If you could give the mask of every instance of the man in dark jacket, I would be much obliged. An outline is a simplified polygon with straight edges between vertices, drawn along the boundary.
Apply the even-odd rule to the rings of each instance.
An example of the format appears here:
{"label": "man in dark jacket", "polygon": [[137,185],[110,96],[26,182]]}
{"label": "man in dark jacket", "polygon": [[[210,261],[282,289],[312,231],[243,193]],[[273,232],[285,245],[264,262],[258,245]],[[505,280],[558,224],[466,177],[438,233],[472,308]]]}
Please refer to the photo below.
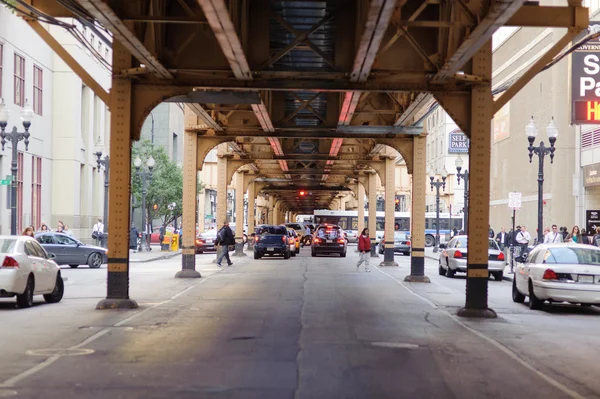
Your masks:
{"label": "man in dark jacket", "polygon": [[138,240],[139,232],[136,227],[134,223],[133,222],[130,230],[129,241],[129,248],[137,252],[138,244]]}
{"label": "man in dark jacket", "polygon": [[221,266],[222,259],[225,257],[229,266],[232,265],[229,255],[229,245],[235,245],[235,239],[232,231],[229,226],[229,222],[226,222],[217,234],[217,239],[221,248],[221,252],[217,259],[217,265]]}

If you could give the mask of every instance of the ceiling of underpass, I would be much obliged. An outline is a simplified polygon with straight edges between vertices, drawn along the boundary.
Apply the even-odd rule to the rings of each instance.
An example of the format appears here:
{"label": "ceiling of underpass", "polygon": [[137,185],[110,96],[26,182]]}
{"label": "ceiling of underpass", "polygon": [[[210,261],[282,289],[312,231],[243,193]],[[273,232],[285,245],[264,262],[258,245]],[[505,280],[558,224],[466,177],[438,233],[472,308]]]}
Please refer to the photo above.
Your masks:
{"label": "ceiling of underpass", "polygon": [[[314,208],[324,208],[362,172],[388,155],[380,139],[404,138],[408,140],[420,133],[419,123],[434,100],[444,93],[465,96],[478,79],[470,74],[472,56],[502,25],[525,26],[549,26],[547,17],[543,20],[538,3],[521,0],[506,1],[424,0],[289,0],[32,0],[27,2],[41,12],[57,17],[75,17],[86,25],[100,23],[133,54],[134,68],[113,73],[132,80],[134,90],[151,85],[176,88],[182,93],[170,101],[187,102],[198,118],[197,131],[199,136],[230,137],[233,156],[254,161],[252,169],[270,183],[265,191],[278,194],[288,209],[308,211]],[[457,115],[456,122],[470,135],[469,122]],[[296,193],[302,188],[313,195],[301,198]]]}

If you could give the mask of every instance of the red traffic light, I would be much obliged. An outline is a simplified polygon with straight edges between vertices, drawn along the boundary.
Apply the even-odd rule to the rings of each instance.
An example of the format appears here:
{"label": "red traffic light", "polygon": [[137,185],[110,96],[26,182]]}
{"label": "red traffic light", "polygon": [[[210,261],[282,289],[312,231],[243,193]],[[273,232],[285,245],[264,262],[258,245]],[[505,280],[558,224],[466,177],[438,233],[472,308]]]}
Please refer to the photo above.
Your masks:
{"label": "red traffic light", "polygon": [[158,210],[158,205],[156,204],[154,204],[153,207],[154,210]]}
{"label": "red traffic light", "polygon": [[302,189],[299,193],[300,196],[305,196],[306,194],[307,193],[303,190]]}

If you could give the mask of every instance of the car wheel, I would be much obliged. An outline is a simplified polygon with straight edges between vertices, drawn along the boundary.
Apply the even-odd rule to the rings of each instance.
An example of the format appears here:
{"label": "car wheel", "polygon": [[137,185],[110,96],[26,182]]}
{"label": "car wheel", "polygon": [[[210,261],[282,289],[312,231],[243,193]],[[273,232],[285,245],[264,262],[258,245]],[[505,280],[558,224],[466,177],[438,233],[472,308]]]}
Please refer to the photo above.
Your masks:
{"label": "car wheel", "polygon": [[316,252],[315,251],[311,251],[311,255],[312,257],[316,257]]}
{"label": "car wheel", "polygon": [[64,293],[64,283],[60,273],[57,276],[57,277],[54,289],[52,293],[43,295],[44,299],[47,303],[56,303],[60,302],[63,297]]}
{"label": "car wheel", "polygon": [[538,299],[535,295],[532,282],[530,280],[529,285],[529,306],[531,310],[541,310],[543,306],[544,300]]}
{"label": "car wheel", "polygon": [[254,252],[254,259],[259,259],[260,257],[258,253],[256,252]]}
{"label": "car wheel", "polygon": [[590,307],[593,305],[589,303],[581,303],[580,306],[583,307]]}
{"label": "car wheel", "polygon": [[446,275],[444,274],[446,273],[443,267],[442,266],[441,262],[439,263],[438,272],[440,276]]}
{"label": "car wheel", "polygon": [[495,272],[494,275],[495,281],[502,281],[503,279],[503,272]]}
{"label": "car wheel", "polygon": [[100,253],[95,252],[95,253],[90,254],[89,258],[87,263],[90,268],[99,268],[102,264],[102,257]]}
{"label": "car wheel", "polygon": [[201,250],[199,250],[195,253],[199,254],[203,254],[203,251]]}
{"label": "car wheel", "polygon": [[518,303],[524,303],[525,297],[525,295],[521,294],[518,290],[516,286],[516,282],[517,281],[513,280],[512,289],[512,296],[513,302]]}
{"label": "car wheel", "polygon": [[70,267],[74,269],[77,268],[78,268],[79,265],[75,265],[73,264],[68,266],[70,266]]}
{"label": "car wheel", "polygon": [[300,253],[300,249],[301,248],[297,247],[295,253],[298,254]]}
{"label": "car wheel", "polygon": [[432,247],[435,243],[435,238],[431,235],[426,235],[425,240],[425,246],[428,247]]}
{"label": "car wheel", "polygon": [[26,287],[24,293],[16,295],[17,304],[19,308],[27,308],[33,306],[33,296],[35,283],[34,282],[34,278],[30,275],[27,281]]}
{"label": "car wheel", "polygon": [[449,267],[449,265],[448,265],[446,270],[445,271],[446,277],[451,278],[453,278],[456,272]]}
{"label": "car wheel", "polygon": [[344,252],[339,255],[344,258],[345,256],[346,258],[346,252]]}
{"label": "car wheel", "polygon": [[295,251],[290,251],[290,255],[293,257],[297,256],[296,255],[296,251],[294,250]]}
{"label": "car wheel", "polygon": [[288,251],[284,253],[284,259],[289,259],[290,257],[290,251]]}
{"label": "car wheel", "polygon": [[410,253],[408,252],[404,252],[403,255],[408,256],[410,256]]}

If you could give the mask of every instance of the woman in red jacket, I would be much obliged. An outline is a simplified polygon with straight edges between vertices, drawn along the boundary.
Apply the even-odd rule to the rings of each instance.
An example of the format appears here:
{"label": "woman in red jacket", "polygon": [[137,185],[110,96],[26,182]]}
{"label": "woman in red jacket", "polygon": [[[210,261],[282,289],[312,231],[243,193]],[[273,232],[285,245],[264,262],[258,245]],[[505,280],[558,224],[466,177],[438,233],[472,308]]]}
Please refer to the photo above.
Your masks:
{"label": "woman in red jacket", "polygon": [[371,245],[369,236],[369,232],[367,228],[364,228],[358,240],[359,260],[356,267],[358,272],[360,266],[364,261],[365,265],[365,271],[370,272],[369,262],[371,254],[370,255],[371,249]]}

